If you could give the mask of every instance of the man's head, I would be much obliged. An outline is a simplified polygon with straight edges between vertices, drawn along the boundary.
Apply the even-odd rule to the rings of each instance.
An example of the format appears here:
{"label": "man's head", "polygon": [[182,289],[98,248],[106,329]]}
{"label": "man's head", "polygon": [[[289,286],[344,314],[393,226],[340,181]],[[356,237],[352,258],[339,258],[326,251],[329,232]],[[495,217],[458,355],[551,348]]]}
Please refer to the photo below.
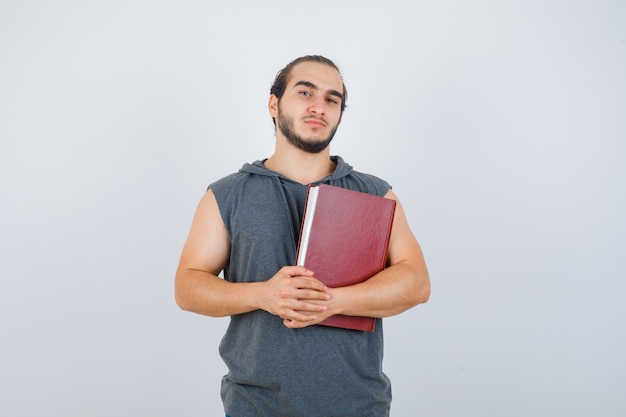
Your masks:
{"label": "man's head", "polygon": [[330,60],[321,56],[314,55],[301,57],[291,62],[277,74],[275,81],[270,90],[270,113],[277,130],[277,134],[281,134],[289,143],[307,152],[318,153],[327,148],[339,124],[346,105],[347,92],[339,71],[336,65]]}
{"label": "man's head", "polygon": [[[309,62],[314,62],[327,65],[336,70],[341,75],[339,69],[333,61],[325,57],[318,55],[309,55],[300,57],[292,61],[286,66],[278,72],[272,85],[269,93],[275,95],[280,101],[285,91],[289,77],[294,67],[300,63]],[[341,103],[341,110],[342,112],[346,109],[347,91],[344,83],[342,82],[342,90],[343,99]]]}

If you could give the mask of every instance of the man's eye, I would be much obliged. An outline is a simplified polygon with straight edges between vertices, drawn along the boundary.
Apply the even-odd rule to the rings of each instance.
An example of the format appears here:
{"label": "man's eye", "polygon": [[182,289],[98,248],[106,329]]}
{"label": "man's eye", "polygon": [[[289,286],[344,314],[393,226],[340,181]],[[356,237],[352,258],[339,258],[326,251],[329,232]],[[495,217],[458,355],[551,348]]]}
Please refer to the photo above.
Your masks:
{"label": "man's eye", "polygon": [[310,96],[310,93],[307,91],[306,91],[303,90],[298,93],[301,95],[306,96]]}
{"label": "man's eye", "polygon": [[338,104],[338,101],[333,98],[328,98],[327,101],[332,104]]}

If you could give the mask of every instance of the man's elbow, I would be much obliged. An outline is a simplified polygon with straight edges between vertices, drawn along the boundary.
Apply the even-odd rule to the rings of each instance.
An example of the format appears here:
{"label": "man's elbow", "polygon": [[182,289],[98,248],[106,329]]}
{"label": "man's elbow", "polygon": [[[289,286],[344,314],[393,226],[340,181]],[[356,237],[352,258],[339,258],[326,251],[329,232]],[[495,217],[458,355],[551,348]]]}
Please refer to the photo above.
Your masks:
{"label": "man's elbow", "polygon": [[185,311],[193,311],[193,296],[192,292],[189,287],[189,284],[185,282],[185,278],[180,272],[175,276],[174,296],[175,302],[179,308]]}
{"label": "man's elbow", "polygon": [[431,290],[429,277],[427,273],[424,273],[419,281],[418,279],[417,287],[413,293],[413,306],[417,306],[417,305],[426,303],[430,297]]}
{"label": "man's elbow", "polygon": [[416,305],[425,303],[429,300],[430,296],[430,285],[428,282],[426,285],[422,286],[418,292]]}
{"label": "man's elbow", "polygon": [[187,311],[191,311],[191,305],[187,298],[183,293],[183,292],[178,289],[175,289],[175,292],[174,297],[176,305],[182,310]]}

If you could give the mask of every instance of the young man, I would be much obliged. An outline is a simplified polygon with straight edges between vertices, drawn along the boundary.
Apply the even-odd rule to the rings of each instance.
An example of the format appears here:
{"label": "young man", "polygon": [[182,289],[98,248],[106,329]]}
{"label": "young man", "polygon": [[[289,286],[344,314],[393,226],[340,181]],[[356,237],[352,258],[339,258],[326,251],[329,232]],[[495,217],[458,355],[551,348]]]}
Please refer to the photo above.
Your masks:
{"label": "young man", "polygon": [[[198,206],[176,275],[176,301],[182,309],[209,316],[232,316],[219,350],[230,372],[223,377],[221,393],[227,415],[234,417],[388,416],[391,399],[390,382],[382,370],[383,338],[381,318],[397,314],[428,300],[430,291],[429,277],[420,247],[410,229],[402,207],[398,201],[388,251],[388,268],[363,283],[343,288],[329,288],[315,278],[315,272],[295,265],[297,243],[308,184],[325,183],[398,200],[388,183],[374,176],[358,172],[339,157],[330,155],[329,145],[342,117],[347,95],[339,70],[332,61],[320,56],[305,56],[295,60],[279,72],[272,87],[268,108],[276,126],[275,152],[267,159],[244,165],[240,170],[211,184]],[[373,333],[315,325],[334,314],[375,317],[377,322]],[[223,270],[225,279],[217,277]]]}

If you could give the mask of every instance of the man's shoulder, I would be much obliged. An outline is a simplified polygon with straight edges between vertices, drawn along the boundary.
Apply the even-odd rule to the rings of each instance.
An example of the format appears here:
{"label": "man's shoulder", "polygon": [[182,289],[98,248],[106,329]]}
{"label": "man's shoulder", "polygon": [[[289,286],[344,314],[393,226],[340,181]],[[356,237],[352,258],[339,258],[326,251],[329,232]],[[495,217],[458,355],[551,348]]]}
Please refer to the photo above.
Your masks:
{"label": "man's shoulder", "polygon": [[243,185],[249,182],[254,178],[262,178],[270,175],[269,171],[257,162],[252,163],[246,163],[237,171],[229,174],[209,184],[208,189],[221,188],[230,189],[234,187]]}
{"label": "man's shoulder", "polygon": [[338,154],[330,158],[338,165],[335,172],[330,179],[331,184],[359,191],[382,196],[386,194],[391,188],[390,184],[385,180],[374,174],[356,170]]}
{"label": "man's shoulder", "polygon": [[231,173],[211,182],[208,186],[209,190],[210,189],[217,187],[231,186],[242,182],[246,180],[247,174],[240,171],[235,172]]}
{"label": "man's shoulder", "polygon": [[338,185],[358,191],[374,194],[379,196],[383,196],[391,189],[391,185],[385,180],[373,174],[353,170],[347,175],[339,179],[339,184]]}
{"label": "man's shoulder", "polygon": [[348,175],[350,175],[365,181],[380,182],[387,182],[387,181],[380,177],[374,174],[366,172],[354,170]]}

